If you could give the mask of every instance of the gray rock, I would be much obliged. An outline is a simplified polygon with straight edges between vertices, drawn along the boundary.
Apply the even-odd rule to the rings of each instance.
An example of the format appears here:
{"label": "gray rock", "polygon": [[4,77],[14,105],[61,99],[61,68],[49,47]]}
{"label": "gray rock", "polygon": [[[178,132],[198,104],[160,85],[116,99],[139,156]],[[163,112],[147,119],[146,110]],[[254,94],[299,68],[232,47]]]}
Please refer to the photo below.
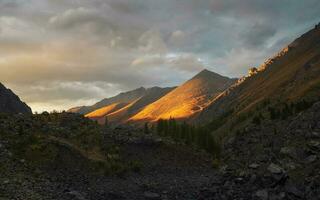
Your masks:
{"label": "gray rock", "polygon": [[303,192],[301,192],[298,188],[291,184],[287,184],[289,185],[286,185],[286,192],[295,196],[298,197],[302,198],[304,196]]}
{"label": "gray rock", "polygon": [[318,132],[312,131],[314,132],[309,133],[308,136],[310,138],[314,138],[315,139],[320,138],[320,133]]}
{"label": "gray rock", "polygon": [[284,155],[288,156],[292,158],[296,158],[296,150],[294,148],[290,147],[284,147],[280,149],[280,153]]}
{"label": "gray rock", "polygon": [[269,200],[281,200],[285,199],[286,195],[286,193],[285,192],[281,192],[277,194],[272,194],[269,196]]}
{"label": "gray rock", "polygon": [[86,200],[86,199],[82,194],[77,191],[71,191],[67,193],[68,195],[77,200]]}
{"label": "gray rock", "polygon": [[285,164],[285,167],[288,169],[293,170],[297,168],[295,163],[291,162],[289,162]]}
{"label": "gray rock", "polygon": [[309,145],[312,149],[319,150],[320,150],[320,142],[318,141],[313,140],[311,141],[310,141]]}
{"label": "gray rock", "polygon": [[306,158],[306,163],[312,163],[316,161],[317,160],[317,156],[315,155],[311,155]]}
{"label": "gray rock", "polygon": [[160,199],[160,195],[156,193],[150,192],[146,191],[148,192],[144,192],[144,197],[147,199],[156,200]]}
{"label": "gray rock", "polygon": [[254,163],[250,165],[249,164],[249,168],[254,169],[256,169],[260,167],[260,165],[256,163]]}
{"label": "gray rock", "polygon": [[268,200],[269,196],[268,191],[265,189],[261,190],[260,190],[255,193],[255,196],[259,198],[261,200]]}
{"label": "gray rock", "polygon": [[252,175],[251,176],[249,182],[252,184],[256,182],[257,178],[258,177],[254,174]]}
{"label": "gray rock", "polygon": [[282,174],[284,171],[281,167],[273,163],[271,163],[268,167],[268,171],[272,173],[273,174]]}

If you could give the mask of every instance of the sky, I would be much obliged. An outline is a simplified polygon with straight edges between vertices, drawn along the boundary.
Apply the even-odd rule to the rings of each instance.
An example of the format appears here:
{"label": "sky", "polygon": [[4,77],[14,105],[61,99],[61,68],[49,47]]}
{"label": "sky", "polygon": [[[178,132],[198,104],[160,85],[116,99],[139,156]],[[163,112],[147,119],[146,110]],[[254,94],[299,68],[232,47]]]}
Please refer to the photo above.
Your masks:
{"label": "sky", "polygon": [[320,0],[178,0],[0,0],[0,81],[12,90],[35,111],[52,110],[62,110],[81,105],[89,105],[99,100],[122,92],[140,87],[163,86],[161,87],[179,85],[205,68],[229,77],[239,77],[245,75],[250,67],[257,66],[286,46],[293,40],[320,22]]}

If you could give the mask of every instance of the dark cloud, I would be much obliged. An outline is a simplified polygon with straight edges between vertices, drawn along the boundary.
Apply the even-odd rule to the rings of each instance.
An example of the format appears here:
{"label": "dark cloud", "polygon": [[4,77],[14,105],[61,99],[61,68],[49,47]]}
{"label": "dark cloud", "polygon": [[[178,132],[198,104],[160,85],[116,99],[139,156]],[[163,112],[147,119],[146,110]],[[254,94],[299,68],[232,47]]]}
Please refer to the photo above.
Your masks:
{"label": "dark cloud", "polygon": [[202,69],[206,68],[233,77],[243,75],[249,67],[258,65],[281,49],[285,45],[320,21],[320,0],[268,0],[154,0],[42,0],[0,0],[0,80],[15,90],[36,109],[64,109],[74,104],[88,104],[118,92],[142,86],[170,86],[178,84],[189,78]]}
{"label": "dark cloud", "polygon": [[243,38],[244,46],[254,47],[257,48],[262,46],[269,41],[267,40],[271,38],[276,34],[276,28],[271,25],[273,24],[254,24],[242,33],[241,36]]}

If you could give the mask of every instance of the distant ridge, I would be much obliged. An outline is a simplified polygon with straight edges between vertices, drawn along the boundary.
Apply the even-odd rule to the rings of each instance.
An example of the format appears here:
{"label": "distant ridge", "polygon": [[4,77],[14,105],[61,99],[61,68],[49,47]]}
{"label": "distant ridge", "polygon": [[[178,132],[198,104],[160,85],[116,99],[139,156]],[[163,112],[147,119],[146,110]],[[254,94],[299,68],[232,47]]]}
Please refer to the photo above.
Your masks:
{"label": "distant ridge", "polygon": [[146,94],[146,89],[143,87],[141,87],[134,90],[126,92],[121,93],[113,97],[107,98],[104,99],[91,106],[82,106],[69,109],[68,112],[83,114],[85,115],[96,110],[115,103],[127,104],[141,97]]}
{"label": "distant ridge", "polygon": [[88,106],[73,108],[68,111],[83,114],[87,117],[97,121],[101,124],[105,124],[105,118],[107,117],[109,122],[115,124],[126,123],[128,119],[140,111],[146,106],[151,103],[152,103],[174,89],[174,87],[163,88],[157,87],[147,88],[141,87],[131,91],[121,93],[115,97],[107,98],[97,103],[92,106]]}

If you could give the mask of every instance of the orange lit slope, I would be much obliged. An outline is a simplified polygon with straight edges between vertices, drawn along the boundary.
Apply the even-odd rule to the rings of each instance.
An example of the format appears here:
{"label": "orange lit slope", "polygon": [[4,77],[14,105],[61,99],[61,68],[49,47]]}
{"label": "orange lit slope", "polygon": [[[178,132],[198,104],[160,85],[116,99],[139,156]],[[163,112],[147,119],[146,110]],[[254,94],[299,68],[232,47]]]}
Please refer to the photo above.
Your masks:
{"label": "orange lit slope", "polygon": [[160,119],[167,119],[171,117],[178,119],[184,119],[189,117],[196,113],[200,112],[204,108],[218,95],[236,81],[207,70],[204,70],[198,74],[190,80],[185,83],[181,86],[172,91],[157,101],[149,105],[140,112],[128,120],[133,122],[142,121],[154,121]]}
{"label": "orange lit slope", "polygon": [[86,115],[85,116],[89,118],[99,118],[104,117],[109,114],[117,110],[122,108],[128,104],[124,103],[115,103],[113,104],[112,104],[108,106],[103,107],[92,112]]}
{"label": "orange lit slope", "polygon": [[174,89],[176,89],[174,87],[166,88],[155,87],[151,88],[148,88],[146,94],[132,103],[115,112],[108,114],[108,121],[112,123],[124,123],[130,118],[135,115],[143,109],[148,105],[156,101]]}
{"label": "orange lit slope", "polygon": [[141,97],[145,95],[147,91],[148,90],[142,87],[131,91],[121,93],[113,97],[103,99],[95,104],[90,106],[82,106],[69,109],[68,112],[83,114],[85,115],[90,113],[98,109],[111,105],[115,103],[130,103]]}
{"label": "orange lit slope", "polygon": [[93,111],[85,116],[97,121],[100,125],[105,123],[105,119],[107,116],[109,122],[113,124],[118,124],[125,123],[128,119],[136,114],[140,111],[146,106],[154,102],[175,88],[166,88],[154,87],[152,88],[145,89],[144,95],[143,93],[141,97],[136,96],[135,100],[132,95],[129,100],[128,98],[125,99],[126,103],[121,102],[124,99],[119,99],[120,102],[112,104]]}

